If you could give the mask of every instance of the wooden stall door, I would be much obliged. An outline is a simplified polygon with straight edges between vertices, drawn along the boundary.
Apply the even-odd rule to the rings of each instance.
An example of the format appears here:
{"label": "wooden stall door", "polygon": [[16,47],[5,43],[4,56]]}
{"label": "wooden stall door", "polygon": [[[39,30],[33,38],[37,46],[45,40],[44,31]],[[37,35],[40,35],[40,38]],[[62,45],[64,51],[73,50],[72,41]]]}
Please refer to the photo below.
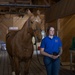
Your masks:
{"label": "wooden stall door", "polygon": [[62,41],[63,47],[63,52],[61,57],[61,61],[65,62],[69,62],[70,60],[70,54],[69,49],[71,45],[72,39],[74,36],[75,38],[75,15],[71,15],[71,16],[66,17],[58,20],[58,34]]}

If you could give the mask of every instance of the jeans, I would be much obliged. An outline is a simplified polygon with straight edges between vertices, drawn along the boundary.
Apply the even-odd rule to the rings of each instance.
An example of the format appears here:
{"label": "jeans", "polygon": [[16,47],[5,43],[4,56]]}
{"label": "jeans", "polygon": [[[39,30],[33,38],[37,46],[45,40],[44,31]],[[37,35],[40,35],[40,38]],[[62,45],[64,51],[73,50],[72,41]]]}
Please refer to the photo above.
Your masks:
{"label": "jeans", "polygon": [[59,58],[55,59],[53,59],[49,57],[44,57],[44,63],[46,68],[47,74],[48,75],[59,75],[60,65],[60,59]]}

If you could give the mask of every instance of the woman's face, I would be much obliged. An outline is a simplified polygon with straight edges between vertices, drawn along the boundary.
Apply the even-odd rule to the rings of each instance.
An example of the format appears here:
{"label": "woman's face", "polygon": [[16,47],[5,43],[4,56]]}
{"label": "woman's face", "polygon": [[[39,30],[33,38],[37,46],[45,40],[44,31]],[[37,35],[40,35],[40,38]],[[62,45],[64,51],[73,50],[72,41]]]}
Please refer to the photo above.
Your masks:
{"label": "woman's face", "polygon": [[55,31],[56,30],[52,27],[50,27],[49,31],[49,35],[52,36],[54,35]]}

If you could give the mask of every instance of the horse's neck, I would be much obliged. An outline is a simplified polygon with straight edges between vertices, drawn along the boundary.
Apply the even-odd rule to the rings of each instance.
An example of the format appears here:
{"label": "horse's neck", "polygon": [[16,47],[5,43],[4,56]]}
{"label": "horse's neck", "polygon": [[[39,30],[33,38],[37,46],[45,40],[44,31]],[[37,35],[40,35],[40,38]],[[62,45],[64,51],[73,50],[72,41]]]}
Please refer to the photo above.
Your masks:
{"label": "horse's neck", "polygon": [[29,18],[25,23],[22,28],[18,33],[17,35],[20,37],[21,40],[22,38],[23,42],[27,42],[32,39],[33,33],[32,27],[31,29],[29,26]]}
{"label": "horse's neck", "polygon": [[21,30],[22,32],[27,31],[28,26],[29,22],[28,24],[29,20],[29,18],[30,17],[26,16],[26,20]]}
{"label": "horse's neck", "polygon": [[23,26],[20,32],[21,32],[22,35],[27,34],[28,30],[28,19]]}

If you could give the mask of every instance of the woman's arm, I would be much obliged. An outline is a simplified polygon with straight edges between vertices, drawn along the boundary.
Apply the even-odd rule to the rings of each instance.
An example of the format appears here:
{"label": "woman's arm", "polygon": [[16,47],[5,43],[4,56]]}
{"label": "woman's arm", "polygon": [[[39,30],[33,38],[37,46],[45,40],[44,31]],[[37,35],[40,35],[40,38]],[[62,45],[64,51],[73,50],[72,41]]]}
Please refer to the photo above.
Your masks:
{"label": "woman's arm", "polygon": [[40,51],[41,54],[45,56],[51,57],[51,59],[53,55],[47,54],[49,53],[44,52],[44,48],[41,48]]}
{"label": "woman's arm", "polygon": [[60,48],[60,52],[57,56],[49,54],[45,52],[44,53],[44,48],[41,48],[40,51],[41,54],[45,56],[47,56],[53,59],[55,59],[59,57],[62,53],[62,48]]}
{"label": "woman's arm", "polygon": [[58,56],[62,56],[61,55],[63,51],[61,46],[59,50],[60,50],[60,51],[58,55]]}

